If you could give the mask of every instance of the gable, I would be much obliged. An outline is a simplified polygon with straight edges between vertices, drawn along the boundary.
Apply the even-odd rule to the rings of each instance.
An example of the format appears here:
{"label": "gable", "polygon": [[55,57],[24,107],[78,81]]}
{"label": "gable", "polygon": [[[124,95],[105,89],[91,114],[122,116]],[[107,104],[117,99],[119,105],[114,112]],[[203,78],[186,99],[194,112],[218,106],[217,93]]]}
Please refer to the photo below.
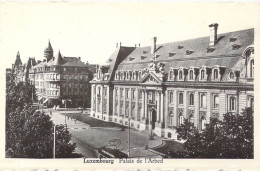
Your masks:
{"label": "gable", "polygon": [[140,83],[143,84],[161,84],[161,80],[154,74],[153,73],[149,73],[147,74],[141,79]]}

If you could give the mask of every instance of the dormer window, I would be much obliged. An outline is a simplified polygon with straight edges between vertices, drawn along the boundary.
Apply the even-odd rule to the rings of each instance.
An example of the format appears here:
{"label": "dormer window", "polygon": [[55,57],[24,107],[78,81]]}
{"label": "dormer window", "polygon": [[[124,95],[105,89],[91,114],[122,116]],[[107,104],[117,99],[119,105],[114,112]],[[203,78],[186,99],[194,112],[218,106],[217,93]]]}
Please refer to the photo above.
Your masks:
{"label": "dormer window", "polygon": [[213,72],[213,78],[214,80],[218,79],[219,75],[218,69],[214,69]]}
{"label": "dormer window", "polygon": [[172,52],[170,54],[169,52],[169,57],[173,57],[176,53]]}
{"label": "dormer window", "polygon": [[179,71],[178,76],[178,80],[183,81],[184,75],[183,77],[184,73],[182,69],[180,70]]}
{"label": "dormer window", "polygon": [[232,70],[229,74],[229,79],[233,80],[235,78],[234,73]]}
{"label": "dormer window", "polygon": [[214,47],[208,47],[207,49],[207,53],[209,53],[213,52],[216,48]]}
{"label": "dormer window", "polygon": [[233,42],[237,40],[237,38],[233,37],[231,37],[230,40],[230,42]]}
{"label": "dormer window", "polygon": [[174,72],[175,71],[171,70],[169,72],[169,80],[174,80]]}
{"label": "dormer window", "polygon": [[130,57],[129,60],[131,61],[135,59],[136,58]]}
{"label": "dormer window", "polygon": [[195,80],[195,76],[194,69],[192,68],[190,68],[188,74],[189,75],[188,80],[190,81],[194,81]]}
{"label": "dormer window", "polygon": [[206,69],[204,66],[202,69],[201,67],[200,74],[200,78],[199,76],[200,81],[206,81],[207,78]]}
{"label": "dormer window", "polygon": [[182,45],[178,45],[178,49],[182,49],[184,46]]}
{"label": "dormer window", "polygon": [[195,51],[192,50],[186,50],[186,55],[190,55]]}
{"label": "dormer window", "polygon": [[145,56],[141,56],[141,60],[145,59],[147,57]]}
{"label": "dormer window", "polygon": [[241,46],[242,45],[235,44],[233,45],[232,46],[233,51],[234,50],[238,50]]}
{"label": "dormer window", "polygon": [[212,70],[212,80],[215,81],[220,81],[220,70],[219,66],[214,66]]}

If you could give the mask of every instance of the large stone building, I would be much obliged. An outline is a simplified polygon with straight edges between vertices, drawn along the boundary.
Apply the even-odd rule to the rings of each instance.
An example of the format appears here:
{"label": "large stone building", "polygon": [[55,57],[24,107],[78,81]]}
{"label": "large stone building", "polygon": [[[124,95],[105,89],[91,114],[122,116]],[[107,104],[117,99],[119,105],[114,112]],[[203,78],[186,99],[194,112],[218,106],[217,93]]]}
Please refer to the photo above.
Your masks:
{"label": "large stone building", "polygon": [[102,120],[116,122],[124,125],[128,125],[130,120],[130,126],[139,130],[152,129],[157,135],[172,138],[176,138],[176,128],[187,118],[197,126],[199,130],[203,130],[206,123],[209,123],[211,117],[217,117],[223,120],[223,115],[228,112],[241,113],[244,108],[253,106],[254,98],[254,29],[249,29],[221,34],[217,34],[218,24],[209,24],[210,32],[210,36],[188,40],[162,44],[157,44],[157,38],[153,37],[151,46],[143,47],[124,47],[120,45],[113,53],[105,65],[100,65],[92,81],[92,93],[91,116]]}
{"label": "large stone building", "polygon": [[91,79],[91,73],[89,70],[89,65],[82,62],[80,57],[62,57],[60,51],[57,56],[53,56],[53,51],[50,41],[48,45],[44,52],[44,57],[47,58],[42,61],[37,61],[36,65],[29,69],[29,80],[31,84],[35,85],[36,93],[38,97],[38,101],[49,107],[55,106],[72,107],[78,107],[87,106],[89,100],[87,99],[89,89],[88,86],[89,79]]}

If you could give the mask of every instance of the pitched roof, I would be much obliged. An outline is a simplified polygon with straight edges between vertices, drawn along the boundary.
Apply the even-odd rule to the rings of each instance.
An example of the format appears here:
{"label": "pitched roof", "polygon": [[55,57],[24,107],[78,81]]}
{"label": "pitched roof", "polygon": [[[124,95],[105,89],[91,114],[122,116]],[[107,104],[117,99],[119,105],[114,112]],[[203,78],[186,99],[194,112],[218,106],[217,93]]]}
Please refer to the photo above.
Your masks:
{"label": "pitched roof", "polygon": [[[218,35],[218,39],[216,45],[210,48],[211,52],[206,51],[209,47],[209,37],[205,37],[188,40],[174,42],[170,43],[160,44],[158,45],[155,53],[157,56],[157,61],[165,63],[165,68],[166,72],[170,67],[178,68],[179,67],[184,67],[188,68],[192,66],[195,67],[207,66],[211,67],[217,65],[231,67],[238,61],[244,50],[249,45],[253,44],[254,40],[254,29],[248,29],[239,31],[226,33]],[[137,70],[147,68],[153,55],[149,52],[151,52],[151,46],[146,46],[148,47],[137,48],[122,61],[118,66],[118,70]],[[233,50],[233,45],[239,45],[238,48]],[[187,54],[187,51],[192,52]]]}
{"label": "pitched roof", "polygon": [[20,56],[20,54],[18,50],[16,57],[15,64],[13,65],[18,66],[22,64],[22,62]]}
{"label": "pitched roof", "polygon": [[113,78],[114,73],[117,68],[118,64],[119,64],[131,53],[135,50],[135,47],[128,47],[120,46],[116,48],[116,49],[109,58],[106,62],[106,64],[109,66],[108,71],[108,72],[110,75],[109,81],[110,80]]}

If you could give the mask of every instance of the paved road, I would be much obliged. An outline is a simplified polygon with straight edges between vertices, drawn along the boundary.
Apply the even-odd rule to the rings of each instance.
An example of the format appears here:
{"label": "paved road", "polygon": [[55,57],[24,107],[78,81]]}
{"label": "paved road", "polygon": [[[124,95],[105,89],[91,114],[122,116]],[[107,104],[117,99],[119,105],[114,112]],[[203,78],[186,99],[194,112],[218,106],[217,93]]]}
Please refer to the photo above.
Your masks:
{"label": "paved road", "polygon": [[[76,151],[82,154],[86,157],[97,157],[96,153],[96,149],[97,149],[103,146],[108,146],[110,140],[115,139],[120,139],[121,143],[117,148],[121,150],[126,153],[128,152],[128,130],[122,131],[118,128],[91,128],[86,124],[71,118],[66,117],[57,111],[53,111],[51,116],[54,123],[57,124],[63,124],[66,122],[68,129],[72,135],[72,141],[78,145]],[[149,140],[149,131],[138,131],[131,128],[130,135],[130,157],[142,157],[146,156],[157,157],[161,157],[153,152],[144,149],[147,144],[150,148],[151,147],[157,146],[161,144],[161,138],[156,136],[155,140]]]}

